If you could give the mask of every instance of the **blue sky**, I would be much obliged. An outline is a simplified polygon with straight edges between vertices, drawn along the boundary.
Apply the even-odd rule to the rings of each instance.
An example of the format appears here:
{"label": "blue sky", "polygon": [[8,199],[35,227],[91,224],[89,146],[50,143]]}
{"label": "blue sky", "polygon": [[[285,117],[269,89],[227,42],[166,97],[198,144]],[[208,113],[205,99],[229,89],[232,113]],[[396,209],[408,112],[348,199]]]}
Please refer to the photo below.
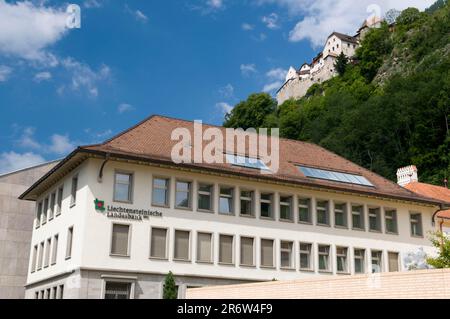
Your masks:
{"label": "blue sky", "polygon": [[99,142],[127,128],[151,114],[160,114],[192,120],[200,119],[208,123],[221,124],[226,111],[253,92],[267,91],[272,94],[281,84],[290,65],[298,67],[320,50],[325,37],[333,31],[353,33],[362,22],[372,14],[381,14],[391,8],[402,9],[409,6],[416,6],[422,9],[431,4],[432,0],[377,1],[321,0],[184,0],[162,1],[126,0],[87,0],[71,2],[81,7],[81,29],[68,29],[66,25],[66,9],[69,2],[44,0],[27,2],[0,0],[0,173],[18,169],[44,161],[63,157],[78,145]]}

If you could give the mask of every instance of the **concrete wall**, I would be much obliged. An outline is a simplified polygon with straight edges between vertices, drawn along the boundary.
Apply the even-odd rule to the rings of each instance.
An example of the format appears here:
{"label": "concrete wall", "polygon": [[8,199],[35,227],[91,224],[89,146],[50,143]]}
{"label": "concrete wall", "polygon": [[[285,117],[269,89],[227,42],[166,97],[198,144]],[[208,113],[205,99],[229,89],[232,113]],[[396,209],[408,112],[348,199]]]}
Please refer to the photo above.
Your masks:
{"label": "concrete wall", "polygon": [[195,289],[187,289],[186,299],[264,299],[268,298],[287,299],[307,299],[342,298],[349,299],[353,298],[368,299],[379,298],[392,299],[399,298],[403,299],[408,298],[418,299],[427,298],[439,298],[446,299],[450,298],[450,269],[426,270],[392,273],[385,273],[373,275],[346,276],[331,278],[324,278],[306,279],[293,281],[260,283],[229,286],[199,288]]}
{"label": "concrete wall", "polygon": [[23,298],[25,291],[24,287],[28,268],[29,250],[32,233],[33,223],[35,216],[35,203],[18,200],[18,196],[23,192],[56,164],[56,162],[52,162],[47,164],[0,176],[0,299],[11,298]]}

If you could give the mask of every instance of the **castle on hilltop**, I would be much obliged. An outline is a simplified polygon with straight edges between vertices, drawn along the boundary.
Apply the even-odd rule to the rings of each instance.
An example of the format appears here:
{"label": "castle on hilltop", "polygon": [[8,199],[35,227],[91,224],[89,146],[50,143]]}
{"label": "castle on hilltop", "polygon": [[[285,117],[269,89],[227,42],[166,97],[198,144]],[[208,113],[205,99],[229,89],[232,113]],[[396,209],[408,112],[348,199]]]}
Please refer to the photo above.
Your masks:
{"label": "castle on hilltop", "polygon": [[355,54],[357,48],[364,37],[370,28],[377,28],[381,26],[382,19],[375,16],[366,20],[359,29],[355,36],[334,32],[328,37],[323,50],[314,58],[310,64],[305,63],[297,70],[293,67],[290,68],[286,76],[286,80],[282,86],[277,92],[277,100],[279,105],[291,98],[299,99],[304,96],[310,87],[314,84],[326,81],[337,75],[335,68],[335,63],[338,56],[343,52],[347,57],[352,58]]}

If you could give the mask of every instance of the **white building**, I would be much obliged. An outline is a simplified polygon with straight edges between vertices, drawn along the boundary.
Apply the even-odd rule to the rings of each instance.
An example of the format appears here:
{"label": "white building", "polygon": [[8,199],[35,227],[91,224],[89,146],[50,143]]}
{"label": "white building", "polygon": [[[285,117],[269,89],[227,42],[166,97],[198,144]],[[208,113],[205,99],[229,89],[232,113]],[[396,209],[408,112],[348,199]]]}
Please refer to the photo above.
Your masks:
{"label": "white building", "polygon": [[181,297],[187,287],[302,278],[314,276],[344,276],[357,273],[404,271],[402,256],[423,247],[429,254],[434,251],[425,234],[434,228],[431,221],[433,213],[442,208],[445,203],[415,194],[316,145],[284,139],[280,141],[280,171],[268,176],[253,168],[228,164],[173,164],[170,155],[172,147],[171,132],[176,128],[192,129],[194,123],[158,116],[153,116],[102,144],[79,147],[24,193],[21,198],[37,202],[36,222],[32,238],[29,271],[26,288],[26,298],[162,298],[164,277],[170,270],[174,273]]}

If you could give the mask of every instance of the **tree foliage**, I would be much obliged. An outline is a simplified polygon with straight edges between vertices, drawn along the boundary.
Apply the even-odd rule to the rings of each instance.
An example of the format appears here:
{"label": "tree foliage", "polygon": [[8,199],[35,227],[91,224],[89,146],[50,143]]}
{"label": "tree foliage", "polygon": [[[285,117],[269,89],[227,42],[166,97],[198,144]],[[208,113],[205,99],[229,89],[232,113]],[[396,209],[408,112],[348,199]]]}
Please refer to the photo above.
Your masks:
{"label": "tree foliage", "polygon": [[165,278],[163,290],[163,299],[177,299],[177,296],[178,292],[176,286],[175,280],[172,272],[170,271],[166,276]]}
{"label": "tree foliage", "polygon": [[339,56],[337,58],[335,64],[335,68],[339,75],[342,76],[345,72],[349,61],[347,56],[342,52],[341,52]]}
{"label": "tree foliage", "polygon": [[435,257],[427,257],[427,263],[433,267],[439,269],[446,268],[450,268],[450,238],[441,232],[438,232],[433,234],[431,241],[434,247],[438,248],[439,254]]}
{"label": "tree foliage", "polygon": [[[447,4],[431,13],[418,13],[414,10],[408,10],[400,15],[402,25],[397,26],[393,32],[385,23],[381,28],[370,30],[357,52],[357,64],[348,64],[343,75],[320,84],[313,85],[302,99],[297,100],[291,99],[276,108],[276,101],[267,94],[251,94],[247,100],[240,102],[223,123],[228,127],[279,127],[281,136],[315,143],[395,181],[397,168],[411,164],[418,166],[422,181],[441,185],[444,178],[450,176],[450,74],[450,5]],[[386,75],[383,82],[377,80],[381,72]]]}

